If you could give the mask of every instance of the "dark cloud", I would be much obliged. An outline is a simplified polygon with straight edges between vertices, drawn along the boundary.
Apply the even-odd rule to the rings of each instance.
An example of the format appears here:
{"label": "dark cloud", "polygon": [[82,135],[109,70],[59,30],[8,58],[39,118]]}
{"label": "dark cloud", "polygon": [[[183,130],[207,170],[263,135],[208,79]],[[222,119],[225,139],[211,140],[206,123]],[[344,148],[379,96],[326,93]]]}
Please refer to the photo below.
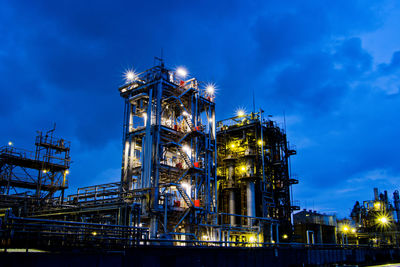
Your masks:
{"label": "dark cloud", "polygon": [[385,63],[379,65],[378,67],[381,73],[382,74],[387,75],[397,71],[400,69],[400,51],[395,51],[397,52],[394,52],[390,63],[389,64],[385,64]]}
{"label": "dark cloud", "polygon": [[359,38],[351,38],[351,39],[344,41],[337,51],[334,56],[334,63],[337,64],[337,68],[339,68],[348,76],[350,81],[356,77],[363,74],[371,69],[372,65],[372,56],[362,48],[361,39]]}

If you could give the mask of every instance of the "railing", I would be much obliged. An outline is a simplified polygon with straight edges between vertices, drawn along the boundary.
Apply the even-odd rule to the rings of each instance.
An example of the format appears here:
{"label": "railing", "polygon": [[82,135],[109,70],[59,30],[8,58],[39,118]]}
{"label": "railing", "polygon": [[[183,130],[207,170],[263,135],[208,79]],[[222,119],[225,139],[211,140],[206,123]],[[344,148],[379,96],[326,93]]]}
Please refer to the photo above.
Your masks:
{"label": "railing", "polygon": [[63,139],[60,139],[49,136],[38,135],[36,138],[35,143],[37,145],[41,146],[45,145],[49,145],[55,148],[57,147],[57,148],[65,150],[69,150],[70,146],[70,142]]}
{"label": "railing", "polygon": [[[24,248],[33,247],[39,247],[46,248],[50,250],[62,247],[110,250],[111,249],[124,249],[137,246],[159,245],[181,247],[191,246],[202,247],[243,247],[266,248],[274,247],[326,249],[346,249],[369,248],[376,248],[377,246],[373,244],[366,244],[358,245],[348,244],[344,245],[332,244],[277,243],[273,242],[259,242],[252,240],[246,242],[240,241],[222,240],[222,235],[220,238],[216,237],[203,236],[198,239],[195,235],[188,233],[173,232],[164,234],[162,237],[155,239],[149,239],[149,229],[145,227],[138,227],[118,225],[78,222],[16,217],[8,209],[1,220],[0,239],[0,247],[20,247]],[[397,244],[391,245],[382,245],[379,247],[390,248],[398,248]],[[221,226],[215,226],[220,228],[223,230]]]}
{"label": "railing", "polygon": [[107,184],[104,184],[87,187],[79,188],[78,187],[77,194],[69,195],[67,198],[67,202],[74,204],[90,202],[104,201],[107,200],[117,198],[120,196],[120,183],[111,183]]}
{"label": "railing", "polygon": [[148,228],[101,224],[66,221],[61,221],[18,217],[14,216],[7,211],[1,226],[1,239],[6,240],[11,239],[15,245],[24,246],[28,245],[45,246],[51,248],[56,246],[71,247],[96,247],[104,249],[109,249],[130,247],[140,245],[145,245],[149,240],[149,233]]}
{"label": "railing", "polygon": [[16,157],[17,158],[24,159],[35,160],[35,153],[32,151],[27,150],[13,147],[14,146],[4,146],[0,148],[0,155]]}
{"label": "railing", "polygon": [[0,148],[0,157],[4,157],[15,158],[23,160],[27,160],[36,161],[36,160],[41,161],[52,164],[60,165],[68,167],[70,162],[71,161],[67,158],[44,155],[41,158],[37,159],[36,156],[35,152],[23,149],[12,147],[14,146],[4,146]]}

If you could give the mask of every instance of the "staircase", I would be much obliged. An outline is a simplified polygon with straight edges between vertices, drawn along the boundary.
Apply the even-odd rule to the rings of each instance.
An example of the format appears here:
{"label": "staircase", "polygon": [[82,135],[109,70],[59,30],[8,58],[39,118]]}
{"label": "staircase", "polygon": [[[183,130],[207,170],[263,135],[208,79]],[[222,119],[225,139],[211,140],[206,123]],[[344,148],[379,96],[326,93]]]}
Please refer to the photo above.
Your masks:
{"label": "staircase", "polygon": [[[189,127],[190,131],[194,131],[195,129],[195,128],[191,119],[185,116],[183,116],[183,117],[185,121]],[[182,102],[180,99],[181,98],[175,97],[171,97],[172,100],[176,106],[180,106],[181,107],[186,111]]]}
{"label": "staircase", "polygon": [[195,128],[191,119],[185,116],[183,116],[185,121],[188,125],[191,132],[192,130],[192,133],[195,129]]}
{"label": "staircase", "polygon": [[190,198],[187,194],[186,192],[181,185],[182,184],[175,184],[176,187],[178,191],[181,195],[185,202],[188,206],[190,208],[194,206],[194,205]]}
{"label": "staircase", "polygon": [[188,168],[192,168],[193,167],[192,164],[191,160],[187,154],[187,153],[183,151],[181,146],[178,146],[178,151],[181,156],[185,162],[188,167]]}

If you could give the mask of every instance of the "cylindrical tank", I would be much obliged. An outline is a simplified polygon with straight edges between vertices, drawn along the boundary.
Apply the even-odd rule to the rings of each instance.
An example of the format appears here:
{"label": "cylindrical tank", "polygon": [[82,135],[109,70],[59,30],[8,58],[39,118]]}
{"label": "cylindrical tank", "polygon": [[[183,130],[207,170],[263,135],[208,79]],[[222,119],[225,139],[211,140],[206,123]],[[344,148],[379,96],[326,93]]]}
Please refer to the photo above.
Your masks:
{"label": "cylindrical tank", "polygon": [[[255,185],[253,181],[249,180],[247,183],[247,191],[246,189],[247,197],[247,216],[250,216],[255,217],[256,213],[255,208]],[[248,173],[248,177],[253,177],[254,175],[253,157],[249,156],[247,162]],[[249,151],[249,155],[250,155],[254,154],[251,148],[249,148],[248,153]],[[249,226],[251,226],[253,221],[249,219]]]}
{"label": "cylindrical tank", "polygon": [[[248,181],[247,184],[246,192],[247,196],[247,216],[255,217],[255,186],[253,181]],[[252,223],[252,220],[249,219],[249,224],[251,227]]]}
{"label": "cylindrical tank", "polygon": [[[235,193],[233,189],[231,189],[229,193],[229,213],[231,214],[235,214]],[[232,226],[235,225],[235,218],[234,216],[230,216],[230,223]]]}
{"label": "cylindrical tank", "polygon": [[[229,213],[232,214],[236,214],[235,207],[235,193],[233,189],[232,188],[229,192]],[[233,184],[233,178],[235,170],[235,166],[233,161],[231,162],[229,162],[228,169],[228,181],[231,187]],[[234,216],[230,216],[230,223],[231,225],[235,225],[235,218]]]}

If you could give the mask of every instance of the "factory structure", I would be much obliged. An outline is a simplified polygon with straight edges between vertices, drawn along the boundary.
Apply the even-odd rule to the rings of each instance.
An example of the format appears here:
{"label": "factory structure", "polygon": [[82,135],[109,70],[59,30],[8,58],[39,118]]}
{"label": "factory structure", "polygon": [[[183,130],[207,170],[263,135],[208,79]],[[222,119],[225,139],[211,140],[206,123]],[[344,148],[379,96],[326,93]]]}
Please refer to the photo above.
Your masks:
{"label": "factory structure", "polygon": [[316,244],[335,244],[343,246],[357,246],[382,247],[393,246],[398,247],[400,244],[400,237],[399,233],[400,225],[400,206],[399,193],[396,189],[393,194],[393,200],[391,201],[386,190],[380,194],[377,188],[373,188],[373,199],[364,201],[360,204],[357,200],[350,214],[349,218],[339,219],[334,215],[321,214],[311,210],[303,210],[294,214],[293,215],[294,232],[293,241],[297,243],[301,243],[313,245]]}
{"label": "factory structure", "polygon": [[179,246],[268,247],[272,245],[288,243],[301,243],[309,245],[323,244],[383,246],[388,245],[399,245],[398,230],[400,218],[399,192],[395,191],[391,202],[386,191],[379,193],[375,187],[373,200],[355,203],[349,219],[338,220],[335,216],[304,210],[294,213],[301,208],[293,203],[292,186],[300,182],[290,171],[290,158],[296,154],[296,148],[288,142],[285,130],[261,110],[248,113],[241,110],[233,117],[216,122],[215,109],[215,86],[200,81],[193,77],[189,78],[184,68],[167,69],[161,60],[159,65],[140,73],[129,71],[125,73],[126,83],[118,89],[124,103],[121,175],[120,181],[79,188],[75,194],[67,195],[69,169],[71,165],[71,143],[55,136],[55,127],[48,132],[38,132],[32,151],[16,148],[12,142],[0,149],[0,240],[2,248],[34,248],[60,250],[82,248],[98,248],[106,250],[123,249],[145,245]]}
{"label": "factory structure", "polygon": [[216,246],[261,246],[274,243],[291,242],[293,233],[292,212],[300,208],[293,205],[291,186],[298,183],[290,174],[290,157],[297,153],[288,143],[285,131],[273,121],[265,118],[262,110],[248,114],[240,112],[234,117],[216,123],[215,104],[215,86],[187,76],[185,68],[167,69],[161,60],[159,65],[139,74],[129,70],[125,73],[126,84],[118,89],[124,101],[123,142],[121,180],[111,183],[79,188],[76,194],[64,195],[68,185],[68,175],[71,162],[70,153],[70,143],[54,136],[54,129],[44,133],[39,132],[35,142],[35,152],[18,149],[11,142],[0,150],[0,199],[1,237],[2,246],[17,247],[79,247],[124,248],[143,245],[191,246],[195,245]]}
{"label": "factory structure", "polygon": [[353,244],[369,244],[378,246],[385,245],[399,245],[400,243],[399,233],[400,219],[400,206],[399,193],[396,189],[393,194],[393,201],[390,200],[386,189],[383,193],[379,193],[378,188],[374,188],[373,199],[364,201],[361,205],[358,200],[355,204],[350,214],[351,220],[339,226],[339,229],[342,233],[343,239],[342,243]]}

